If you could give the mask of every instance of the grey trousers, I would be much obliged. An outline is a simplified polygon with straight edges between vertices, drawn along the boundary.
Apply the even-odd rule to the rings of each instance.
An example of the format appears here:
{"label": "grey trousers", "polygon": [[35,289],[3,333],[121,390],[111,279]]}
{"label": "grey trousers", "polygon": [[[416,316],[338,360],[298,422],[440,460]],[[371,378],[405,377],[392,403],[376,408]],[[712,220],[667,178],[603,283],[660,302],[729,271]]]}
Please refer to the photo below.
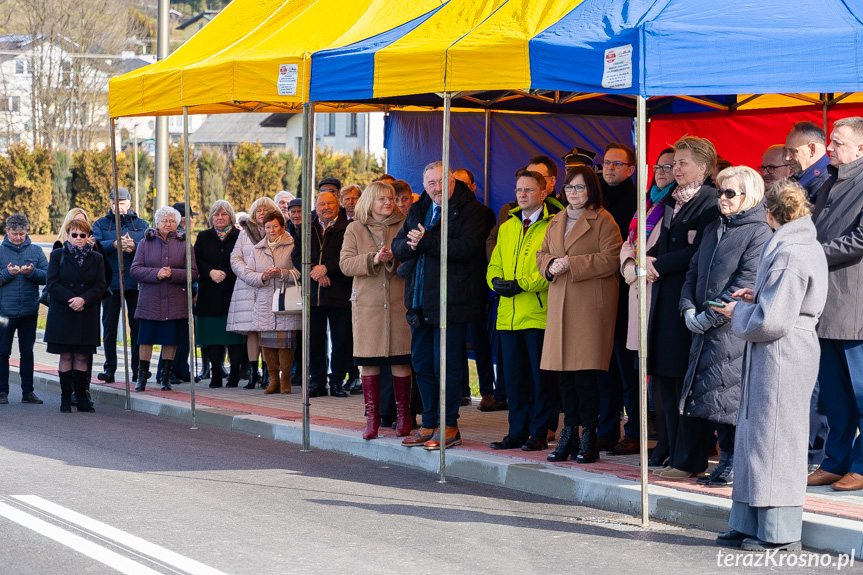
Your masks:
{"label": "grey trousers", "polygon": [[754,507],[742,502],[733,501],[729,519],[729,526],[738,532],[752,536],[769,543],[786,543],[795,542],[801,540],[803,506],[785,507]]}

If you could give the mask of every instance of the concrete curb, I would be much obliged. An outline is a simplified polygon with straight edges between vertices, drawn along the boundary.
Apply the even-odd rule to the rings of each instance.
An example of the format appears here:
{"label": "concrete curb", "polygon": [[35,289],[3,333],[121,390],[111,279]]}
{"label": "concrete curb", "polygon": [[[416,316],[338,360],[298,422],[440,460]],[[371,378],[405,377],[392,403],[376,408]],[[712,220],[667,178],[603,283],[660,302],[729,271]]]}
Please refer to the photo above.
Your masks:
{"label": "concrete curb", "polygon": [[[447,476],[553,498],[600,509],[640,516],[640,484],[613,476],[537,463],[524,462],[507,457],[455,449],[447,454]],[[357,432],[316,425],[311,425],[309,446],[314,450],[327,451],[363,458],[377,462],[439,473],[439,453],[401,446],[399,441],[388,437],[366,442]],[[649,498],[650,518],[657,520],[717,532],[726,532],[731,500],[652,485]],[[302,425],[296,422],[202,406],[196,410],[198,425],[246,434],[298,445],[302,444]],[[837,553],[849,553],[853,550],[858,558],[863,558],[863,521],[804,512],[802,542],[808,548]],[[132,394],[131,410],[187,423],[191,422],[191,409],[188,404],[153,396]],[[90,392],[97,404],[125,407],[125,393],[118,389],[93,385]],[[36,388],[59,394],[59,381],[56,377],[37,373],[33,381]],[[19,383],[17,370],[10,373],[10,383]]]}

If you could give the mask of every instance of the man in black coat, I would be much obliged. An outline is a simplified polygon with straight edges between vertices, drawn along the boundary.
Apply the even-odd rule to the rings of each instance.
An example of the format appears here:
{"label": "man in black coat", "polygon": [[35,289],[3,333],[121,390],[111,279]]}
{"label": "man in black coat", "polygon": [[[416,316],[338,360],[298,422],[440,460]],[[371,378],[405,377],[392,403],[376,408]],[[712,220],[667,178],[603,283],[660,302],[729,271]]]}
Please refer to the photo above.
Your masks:
{"label": "man in black coat", "polygon": [[[638,373],[636,367],[636,352],[626,348],[629,307],[624,303],[618,305],[615,324],[613,356],[608,371],[600,373],[600,413],[598,435],[600,449],[609,449],[609,455],[637,454],[640,450]],[[636,165],[635,152],[628,146],[612,141],[605,148],[602,173],[603,207],[611,214],[619,228],[622,237],[628,237],[630,223],[637,210],[637,190],[632,178]],[[629,285],[619,281],[619,302],[628,302]],[[628,418],[623,439],[620,436],[620,410],[625,406]]]}
{"label": "man in black coat", "polygon": [[[345,276],[339,267],[340,253],[348,221],[345,211],[339,207],[338,195],[329,191],[321,191],[318,196],[311,219],[311,280],[310,291],[311,299],[309,340],[310,344],[310,397],[327,396],[327,325],[329,325],[332,348],[329,360],[331,372],[329,377],[330,395],[337,397],[347,397],[348,393],[343,389],[343,383],[353,363],[352,323],[350,301],[352,279]],[[297,270],[301,269],[303,233],[297,233],[293,238],[292,263]]]}
{"label": "man in black coat", "polygon": [[[442,434],[448,447],[461,444],[457,422],[461,396],[462,356],[464,352],[467,324],[477,315],[478,309],[476,305],[477,282],[485,282],[476,265],[477,254],[483,243],[484,216],[482,206],[464,184],[454,179],[451,173],[443,174],[442,162],[435,162],[425,167],[422,178],[425,192],[411,208],[403,225],[393,242],[392,251],[401,264],[399,272],[405,279],[405,300],[407,320],[412,329],[412,364],[417,373],[417,382],[423,402],[422,426],[417,434],[402,441],[405,446],[423,445],[427,449],[440,449]],[[446,374],[446,433],[440,433],[439,411],[440,321],[441,208],[444,178],[449,180],[447,309]]]}

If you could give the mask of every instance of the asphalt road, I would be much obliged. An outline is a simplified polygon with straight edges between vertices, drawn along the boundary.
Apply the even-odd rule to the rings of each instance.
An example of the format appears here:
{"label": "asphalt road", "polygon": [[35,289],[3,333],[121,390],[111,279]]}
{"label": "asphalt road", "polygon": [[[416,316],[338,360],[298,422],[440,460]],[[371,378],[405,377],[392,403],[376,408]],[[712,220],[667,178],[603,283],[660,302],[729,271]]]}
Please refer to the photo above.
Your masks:
{"label": "asphalt road", "polygon": [[[440,485],[434,475],[323,452],[301,453],[296,446],[207,428],[192,430],[186,425],[99,405],[95,414],[59,414],[59,398],[43,392],[44,406],[22,405],[13,390],[11,403],[0,407],[0,574],[186,573],[190,574],[375,573],[473,573],[555,574],[560,573],[754,573],[768,569],[719,567],[713,533],[662,525],[646,532],[638,527],[633,518],[456,479]],[[832,569],[794,569],[793,573],[822,573]],[[778,573],[790,572],[786,567],[769,569]]]}

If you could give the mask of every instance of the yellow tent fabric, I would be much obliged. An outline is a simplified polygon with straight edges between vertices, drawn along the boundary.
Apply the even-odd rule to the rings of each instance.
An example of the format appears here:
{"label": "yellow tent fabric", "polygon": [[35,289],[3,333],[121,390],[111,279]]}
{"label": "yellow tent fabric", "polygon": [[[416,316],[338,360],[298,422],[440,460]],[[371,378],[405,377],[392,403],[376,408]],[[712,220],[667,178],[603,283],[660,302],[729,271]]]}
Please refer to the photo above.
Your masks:
{"label": "yellow tent fabric", "polygon": [[[109,84],[109,110],[111,117],[181,113],[183,106],[189,106],[192,113],[240,112],[244,111],[277,112],[296,110],[307,100],[311,53],[320,49],[341,47],[398,26],[440,6],[443,0],[411,0],[407,2],[394,2],[390,0],[234,0],[212,21],[166,59],[111,80]],[[369,106],[350,106],[351,112],[373,109]]]}

